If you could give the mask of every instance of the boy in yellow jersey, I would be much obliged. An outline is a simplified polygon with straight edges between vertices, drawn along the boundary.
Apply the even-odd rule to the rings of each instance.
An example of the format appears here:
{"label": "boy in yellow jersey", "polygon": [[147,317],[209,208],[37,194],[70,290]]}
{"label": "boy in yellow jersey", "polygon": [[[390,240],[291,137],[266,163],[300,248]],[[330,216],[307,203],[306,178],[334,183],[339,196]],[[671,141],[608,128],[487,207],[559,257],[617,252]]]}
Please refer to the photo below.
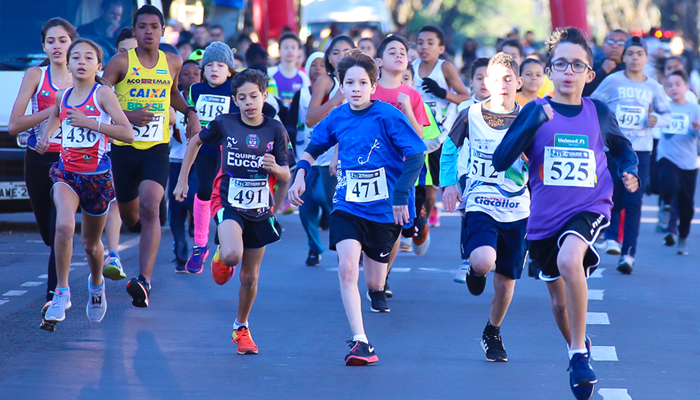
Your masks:
{"label": "boy in yellow jersey", "polygon": [[114,85],[120,104],[131,124],[135,135],[135,142],[131,144],[116,141],[112,149],[114,179],[117,198],[122,219],[126,225],[133,226],[140,222],[142,234],[139,245],[139,261],[140,275],[127,283],[127,292],[133,297],[132,304],[137,307],[148,308],[151,285],[150,281],[161,237],[159,217],[159,206],[163,197],[169,172],[169,145],[170,135],[169,106],[181,112],[188,118],[186,135],[190,137],[201,129],[196,110],[188,105],[178,90],[178,77],[183,61],[178,55],[164,53],[158,49],[159,39],[164,35],[164,16],[155,6],[145,5],[136,12],[133,19],[133,32],[138,44],[137,48],[114,56],[107,65],[103,76]]}

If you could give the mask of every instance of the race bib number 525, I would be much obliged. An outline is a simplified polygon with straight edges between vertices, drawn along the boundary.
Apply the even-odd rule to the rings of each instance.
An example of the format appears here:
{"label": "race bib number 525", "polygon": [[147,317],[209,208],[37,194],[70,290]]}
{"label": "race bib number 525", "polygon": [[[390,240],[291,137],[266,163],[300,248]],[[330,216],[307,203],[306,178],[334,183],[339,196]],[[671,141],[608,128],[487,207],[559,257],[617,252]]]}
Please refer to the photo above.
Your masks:
{"label": "race bib number 525", "polygon": [[368,171],[345,171],[347,184],[346,191],[346,201],[362,203],[388,199],[389,197],[385,169],[380,167],[380,169]]}
{"label": "race bib number 525", "polygon": [[595,186],[596,178],[596,164],[595,155],[593,151],[589,149],[583,149],[552,147],[545,147],[545,153],[543,169],[544,185],[551,186],[584,187],[591,188]]}

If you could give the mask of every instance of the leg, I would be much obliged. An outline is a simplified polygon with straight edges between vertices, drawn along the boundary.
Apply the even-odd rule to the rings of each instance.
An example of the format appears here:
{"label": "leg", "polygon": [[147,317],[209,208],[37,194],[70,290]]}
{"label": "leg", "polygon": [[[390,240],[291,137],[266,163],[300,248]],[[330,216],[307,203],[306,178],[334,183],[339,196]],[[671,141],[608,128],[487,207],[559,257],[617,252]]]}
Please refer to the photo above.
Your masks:
{"label": "leg", "polygon": [[104,281],[102,277],[104,248],[100,237],[108,219],[109,211],[103,216],[91,216],[83,212],[81,229],[82,243],[87,256],[87,260],[91,271],[91,284],[96,287],[101,285]]}
{"label": "leg", "polygon": [[425,186],[426,193],[425,204],[424,202],[426,213],[426,217],[429,217],[435,205],[437,198],[437,194],[438,188],[434,186]]}
{"label": "leg", "polygon": [[132,201],[126,202],[118,202],[119,213],[121,218],[125,225],[129,227],[134,227],[139,221],[139,214],[140,202],[138,197]]}
{"label": "leg", "polygon": [[620,212],[624,209],[624,196],[626,191],[622,182],[617,173],[618,167],[614,159],[607,153],[608,166],[613,182],[613,207],[611,217],[610,225],[605,232],[605,239],[610,240],[619,241]]}
{"label": "leg", "polygon": [[570,349],[585,349],[586,318],[588,297],[588,289],[585,275],[583,265],[584,256],[588,250],[588,245],[579,237],[570,233],[565,238],[558,254],[557,263],[563,280],[565,284],[565,297],[567,314],[569,317],[569,327],[572,335]]}
{"label": "leg", "polygon": [[363,323],[361,307],[361,299],[357,283],[359,278],[359,260],[362,249],[361,243],[353,239],[346,239],[337,243],[336,247],[339,259],[339,275],[341,296],[343,304],[353,336],[365,333]]}
{"label": "leg", "polygon": [[[323,188],[320,176],[321,171],[316,167],[312,167],[306,180],[307,184],[307,190],[302,196],[303,203],[299,208],[299,213],[300,219],[308,240],[309,251],[314,254],[321,254],[325,251],[321,243],[319,231],[319,206],[318,197],[319,193],[323,198]],[[320,199],[325,203],[325,199]]]}
{"label": "leg", "polygon": [[634,193],[630,193],[625,190],[624,201],[625,212],[624,231],[624,239],[622,245],[622,254],[634,256],[636,253],[637,242],[641,223],[641,213],[642,201],[644,193],[644,187],[648,179],[649,173],[650,152],[637,152],[639,163],[638,167],[639,177],[641,184],[639,189]]}
{"label": "leg", "polygon": [[150,281],[160,242],[161,234],[160,220],[159,216],[160,212],[160,203],[164,193],[164,188],[159,183],[149,180],[143,180],[139,186],[139,205],[139,217],[142,227],[139,246],[139,261],[140,273],[149,281]]}
{"label": "leg", "polygon": [[50,244],[50,253],[48,265],[48,273],[46,297],[47,301],[51,300],[53,296],[50,292],[54,291],[57,286],[56,256],[55,253],[55,243],[56,225],[57,213],[55,205],[51,200],[51,215],[49,235]]}
{"label": "leg", "polygon": [[73,238],[75,231],[75,214],[79,204],[79,198],[67,184],[59,183],[54,186],[53,193],[53,197],[57,212],[55,242],[54,240],[56,259],[57,283],[57,287],[63,288],[67,288],[69,284],[68,280],[73,247]]}
{"label": "leg", "polygon": [[107,245],[108,252],[118,252],[119,242],[120,238],[121,220],[119,212],[119,208],[116,201],[111,204],[106,218],[105,233]]}
{"label": "leg", "polygon": [[493,270],[497,256],[496,250],[490,246],[481,246],[471,251],[469,258],[470,265],[478,275],[484,276]]}
{"label": "leg", "polygon": [[687,238],[690,232],[690,228],[694,213],[694,197],[697,179],[698,170],[691,170],[681,171],[682,189],[678,196],[679,224],[679,236],[682,238]]}
{"label": "leg", "polygon": [[571,345],[571,330],[570,328],[566,305],[566,286],[563,279],[555,279],[557,280],[547,282],[547,288],[549,292],[552,311],[557,325],[561,333],[568,345]]}
{"label": "leg", "polygon": [[249,248],[244,250],[242,260],[240,276],[241,285],[239,291],[239,300],[237,316],[238,323],[245,324],[248,320],[251,309],[257,293],[259,272],[262,259],[265,252],[265,247],[253,249]]}
{"label": "leg", "polygon": [[494,286],[495,292],[493,297],[489,320],[491,324],[496,327],[500,327],[502,323],[513,297],[515,284],[516,281],[499,273],[494,273]]}
{"label": "leg", "polygon": [[221,261],[226,265],[230,267],[234,267],[239,264],[243,256],[244,251],[242,235],[243,233],[242,228],[235,220],[227,219],[220,223],[217,228],[219,237],[220,247],[219,252]]}
{"label": "leg", "polygon": [[[370,290],[377,291],[383,290],[386,279],[387,273],[387,264],[376,261],[368,257],[365,257],[364,266],[364,273],[367,286]],[[359,269],[358,272],[359,275]]]}

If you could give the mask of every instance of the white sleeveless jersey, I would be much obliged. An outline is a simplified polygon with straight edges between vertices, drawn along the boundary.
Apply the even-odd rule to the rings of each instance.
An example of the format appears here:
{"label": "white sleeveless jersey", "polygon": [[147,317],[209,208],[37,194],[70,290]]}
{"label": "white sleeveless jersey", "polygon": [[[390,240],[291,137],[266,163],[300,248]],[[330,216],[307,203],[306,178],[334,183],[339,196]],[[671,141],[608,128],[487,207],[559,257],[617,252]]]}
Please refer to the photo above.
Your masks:
{"label": "white sleeveless jersey", "polygon": [[482,112],[483,102],[472,106],[468,109],[469,146],[471,150],[468,167],[466,188],[463,195],[465,212],[484,212],[500,222],[512,222],[521,220],[528,217],[530,213],[530,196],[527,186],[529,176],[527,164],[519,158],[506,171],[496,172],[492,162],[493,154],[508,130],[499,130],[492,128],[485,122]]}
{"label": "white sleeveless jersey", "polygon": [[[431,94],[425,92],[422,87],[424,78],[420,77],[419,71],[421,60],[419,59],[413,61],[411,65],[414,71],[414,89],[420,92],[424,101],[433,111],[435,115],[436,121],[442,130],[450,130],[457,115],[457,108],[455,104],[445,99],[441,99]],[[449,92],[453,92],[447,83],[442,68],[445,60],[439,59],[433,69],[427,77],[435,81],[440,87],[445,89]]]}

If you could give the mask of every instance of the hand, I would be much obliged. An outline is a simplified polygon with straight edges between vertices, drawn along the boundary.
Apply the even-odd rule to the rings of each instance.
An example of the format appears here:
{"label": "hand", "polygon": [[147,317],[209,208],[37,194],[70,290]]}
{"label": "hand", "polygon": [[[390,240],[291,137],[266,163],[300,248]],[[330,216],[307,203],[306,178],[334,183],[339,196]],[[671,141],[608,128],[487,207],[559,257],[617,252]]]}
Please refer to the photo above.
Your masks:
{"label": "hand", "polygon": [[154,113],[148,112],[152,104],[147,104],[147,105],[137,110],[131,111],[126,114],[128,119],[130,123],[136,126],[143,127],[148,125],[152,121],[154,117]]}
{"label": "hand", "polygon": [[529,158],[524,154],[526,153],[521,153],[520,157],[524,162],[529,163]]}
{"label": "hand", "polygon": [[45,134],[40,137],[35,146],[35,151],[39,154],[44,154],[48,148],[50,143],[50,135]]}
{"label": "hand", "polygon": [[445,209],[449,212],[454,212],[461,200],[461,194],[458,188],[458,185],[454,184],[456,185],[451,185],[446,187],[443,192],[442,198]]}
{"label": "hand", "polygon": [[402,107],[405,113],[407,109],[412,109],[410,96],[409,96],[405,93],[399,93],[397,99],[399,103]]}
{"label": "hand", "polygon": [[188,119],[185,134],[188,140],[197,134],[201,131],[201,123],[199,119],[198,115],[195,111],[190,109],[188,113]]}
{"label": "hand", "polygon": [[296,206],[300,206],[304,203],[301,197],[305,191],[306,186],[305,183],[305,171],[301,170],[297,171],[295,179],[293,185],[289,188],[288,193],[288,198],[291,204]]}
{"label": "hand", "polygon": [[647,122],[647,126],[651,128],[652,128],[656,125],[658,120],[656,116],[650,114],[648,117]]}
{"label": "hand", "polygon": [[608,74],[617,67],[617,63],[615,61],[608,59],[607,59],[603,61],[602,66],[602,67],[605,71]]}
{"label": "hand", "polygon": [[550,104],[544,104],[543,107],[543,109],[548,118],[548,121],[551,121],[553,118],[553,110]]}
{"label": "hand", "polygon": [[394,220],[395,224],[402,226],[410,222],[410,216],[408,208],[408,205],[394,205],[393,210]]}
{"label": "hand", "polygon": [[67,115],[71,125],[75,127],[89,129],[91,128],[88,125],[93,125],[94,121],[90,119],[80,110],[76,108],[68,109]]}
{"label": "hand", "polygon": [[113,38],[116,31],[120,26],[119,22],[114,20],[111,20],[109,25],[106,29],[107,37],[112,38]]}
{"label": "hand", "polygon": [[447,96],[447,90],[439,86],[437,82],[436,82],[430,78],[424,78],[423,81],[422,87],[425,92],[432,94],[437,97],[444,100]]}
{"label": "hand", "polygon": [[187,198],[188,189],[189,190],[187,182],[181,182],[178,180],[177,184],[173,192],[174,197],[176,201],[180,202],[185,201],[183,200]]}
{"label": "hand", "polygon": [[266,153],[263,157],[262,161],[263,163],[263,168],[269,172],[270,173],[275,174],[278,170],[278,165],[276,161],[275,156],[269,153]]}
{"label": "hand", "polygon": [[625,172],[624,174],[623,172],[622,180],[625,187],[628,192],[633,193],[637,191],[639,189],[640,185],[639,178],[636,176],[632,174]]}
{"label": "hand", "polygon": [[344,102],[346,98],[344,93],[342,90],[338,90],[331,100],[334,103],[338,105]]}
{"label": "hand", "polygon": [[691,122],[695,131],[698,132],[700,132],[700,117],[694,121]]}

